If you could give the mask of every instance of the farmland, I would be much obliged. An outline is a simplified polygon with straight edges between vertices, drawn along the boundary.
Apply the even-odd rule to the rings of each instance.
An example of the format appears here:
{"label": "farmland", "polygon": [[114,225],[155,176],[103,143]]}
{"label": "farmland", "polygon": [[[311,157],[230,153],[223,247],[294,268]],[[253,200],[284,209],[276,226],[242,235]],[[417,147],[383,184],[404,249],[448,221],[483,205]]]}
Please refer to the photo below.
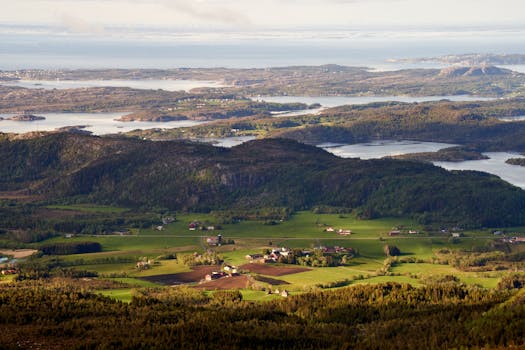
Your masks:
{"label": "farmland", "polygon": [[[445,276],[456,276],[461,283],[493,289],[508,269],[480,270],[473,271],[437,261],[436,252],[446,250],[472,252],[482,251],[497,240],[491,230],[463,231],[460,238],[452,239],[449,232],[426,231],[424,227],[408,219],[390,218],[363,220],[352,214],[317,214],[310,211],[300,211],[283,220],[270,223],[260,220],[241,220],[235,223],[220,223],[218,213],[200,214],[177,214],[175,220],[167,224],[131,230],[128,234],[58,236],[30,245],[35,249],[50,244],[84,242],[98,242],[102,247],[102,252],[56,256],[44,256],[34,260],[44,262],[58,260],[60,264],[69,268],[96,273],[98,278],[125,284],[116,290],[101,290],[102,294],[128,302],[134,290],[139,288],[177,284],[185,284],[197,287],[208,273],[221,270],[220,266],[202,266],[192,267],[184,262],[183,257],[212,251],[222,259],[224,264],[240,266],[241,276],[249,276],[241,282],[202,284],[200,288],[208,289],[227,288],[238,285],[249,298],[255,300],[270,300],[264,290],[275,288],[280,285],[294,295],[321,288],[335,288],[348,285],[390,282],[410,283],[415,286],[423,285]],[[250,264],[245,256],[281,247],[311,250],[332,245],[353,249],[356,253],[348,262],[341,266],[331,267],[302,267],[285,264]],[[58,206],[53,209],[112,213],[125,212],[125,208],[100,207],[85,205]],[[234,243],[217,246],[211,246],[206,243],[206,237],[214,237],[219,234],[226,241]],[[384,245],[392,245],[399,248],[401,256],[388,258],[384,252]],[[189,224],[194,222],[205,223],[201,228],[213,226],[215,230],[189,229]],[[151,261],[147,269],[136,269],[137,261]],[[337,233],[338,229],[351,230],[352,235],[342,236]],[[521,245],[513,245],[512,251],[525,251]],[[523,228],[513,228],[513,233],[523,232]],[[401,232],[392,236],[388,234],[393,230]],[[328,228],[333,228],[335,232],[329,232]],[[388,259],[392,260],[385,269]]]}

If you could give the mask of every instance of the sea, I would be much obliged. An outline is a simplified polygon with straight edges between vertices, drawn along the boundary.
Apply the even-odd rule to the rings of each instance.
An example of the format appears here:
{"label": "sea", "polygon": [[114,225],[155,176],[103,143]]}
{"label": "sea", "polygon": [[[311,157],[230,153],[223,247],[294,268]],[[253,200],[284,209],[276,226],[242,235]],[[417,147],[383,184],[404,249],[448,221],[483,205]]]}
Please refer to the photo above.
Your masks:
{"label": "sea", "polygon": [[429,62],[421,63],[400,62],[395,60],[406,58],[432,57],[444,55],[472,53],[525,53],[525,30],[519,28],[487,29],[482,28],[462,29],[448,29],[440,28],[421,31],[411,29],[394,31],[389,30],[363,31],[342,30],[289,32],[206,33],[154,32],[131,35],[112,33],[100,36],[72,34],[41,28],[21,30],[0,25],[0,70],[9,70],[35,68],[45,69],[80,68],[153,68],[206,67],[261,68],[283,66],[334,64],[368,67],[375,70],[393,70],[409,68],[437,68],[443,65]]}

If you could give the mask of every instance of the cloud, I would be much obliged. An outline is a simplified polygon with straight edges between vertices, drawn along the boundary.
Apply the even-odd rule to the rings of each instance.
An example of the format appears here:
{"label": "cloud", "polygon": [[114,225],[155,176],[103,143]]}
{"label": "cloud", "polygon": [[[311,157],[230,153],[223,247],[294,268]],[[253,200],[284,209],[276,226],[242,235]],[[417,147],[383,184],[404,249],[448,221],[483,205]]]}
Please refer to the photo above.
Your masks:
{"label": "cloud", "polygon": [[194,1],[194,2],[182,0],[161,0],[162,5],[181,14],[187,15],[195,19],[205,21],[210,21],[222,24],[242,26],[248,26],[252,24],[250,19],[243,14],[228,7],[212,5],[210,1]]}
{"label": "cloud", "polygon": [[60,20],[61,18],[61,23],[65,26],[68,32],[80,34],[104,34],[105,30],[104,26],[97,24],[88,22],[84,20],[69,14],[62,14]]}

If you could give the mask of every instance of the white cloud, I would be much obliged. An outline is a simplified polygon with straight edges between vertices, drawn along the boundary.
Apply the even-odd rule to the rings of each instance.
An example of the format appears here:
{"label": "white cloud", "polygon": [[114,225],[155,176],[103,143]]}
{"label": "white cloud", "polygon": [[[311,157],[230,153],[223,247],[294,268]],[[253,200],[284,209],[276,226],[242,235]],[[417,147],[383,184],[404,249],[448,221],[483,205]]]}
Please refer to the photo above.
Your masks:
{"label": "white cloud", "polygon": [[80,18],[67,14],[62,14],[61,21],[63,25],[68,31],[72,33],[85,34],[95,34],[100,35],[106,33],[104,26],[99,24],[94,23],[90,23]]}
{"label": "white cloud", "polygon": [[277,28],[296,29],[300,27],[332,27],[397,26],[456,26],[521,24],[525,23],[525,2],[521,0],[500,0],[496,3],[492,0],[309,0],[102,0],[0,0],[0,24],[67,24],[72,30],[89,31],[97,31],[104,27],[113,26],[123,26],[136,27],[144,26],[173,27],[190,29],[205,28],[211,29],[224,28],[228,29]]}
{"label": "white cloud", "polygon": [[230,25],[248,26],[251,22],[249,18],[243,14],[231,8],[224,6],[216,6],[214,2],[206,1],[200,1],[170,0],[159,1],[160,3],[167,8],[186,15],[198,20],[207,21]]}

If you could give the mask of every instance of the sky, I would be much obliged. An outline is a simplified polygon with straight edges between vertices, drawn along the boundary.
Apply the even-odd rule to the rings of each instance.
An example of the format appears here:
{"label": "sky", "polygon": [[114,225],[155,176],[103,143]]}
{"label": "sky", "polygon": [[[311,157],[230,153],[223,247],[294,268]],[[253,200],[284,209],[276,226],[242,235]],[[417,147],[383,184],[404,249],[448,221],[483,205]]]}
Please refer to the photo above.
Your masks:
{"label": "sky", "polygon": [[183,31],[226,30],[238,31],[277,30],[296,30],[347,29],[358,30],[368,28],[439,28],[452,27],[457,28],[520,27],[525,26],[525,1],[520,0],[319,0],[135,0],[0,0],[0,25],[15,26],[44,25],[64,28],[67,32],[102,35],[110,28],[118,27],[136,30],[142,28],[175,29]]}

